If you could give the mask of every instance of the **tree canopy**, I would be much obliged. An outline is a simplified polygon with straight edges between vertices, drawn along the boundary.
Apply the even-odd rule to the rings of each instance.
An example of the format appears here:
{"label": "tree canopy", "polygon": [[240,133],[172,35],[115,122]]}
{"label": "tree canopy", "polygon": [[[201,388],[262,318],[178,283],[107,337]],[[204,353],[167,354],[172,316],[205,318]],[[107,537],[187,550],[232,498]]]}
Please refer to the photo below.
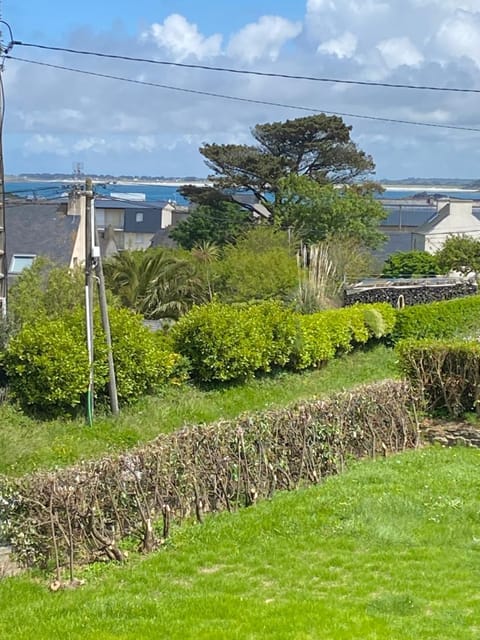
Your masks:
{"label": "tree canopy", "polygon": [[180,222],[170,233],[170,237],[176,241],[183,248],[189,250],[195,246],[206,242],[215,244],[219,246],[234,242],[237,236],[248,228],[251,222],[251,216],[250,212],[242,208],[237,204],[230,202],[218,200],[215,205],[202,204],[195,208],[187,219]]}
{"label": "tree canopy", "polygon": [[347,126],[340,117],[320,114],[279,122],[258,124],[251,130],[256,145],[220,144],[206,144],[200,148],[200,153],[204,156],[207,165],[213,172],[212,179],[217,189],[231,189],[246,188],[260,195],[267,190],[275,194],[279,190],[280,180],[292,174],[306,176],[319,183],[349,183],[374,171],[375,166],[371,157],[357,147],[350,137],[351,127]]}
{"label": "tree canopy", "polygon": [[383,277],[421,277],[437,275],[440,271],[438,261],[436,256],[424,251],[414,250],[410,251],[398,252],[391,254],[385,262],[382,274]]}
{"label": "tree canopy", "polygon": [[283,229],[291,229],[304,243],[313,244],[335,235],[354,237],[368,247],[377,247],[385,237],[378,229],[379,223],[386,217],[386,213],[379,201],[374,198],[372,189],[353,186],[336,187],[330,184],[320,184],[308,177],[291,174],[280,181],[274,212],[275,221]]}
{"label": "tree canopy", "polygon": [[442,248],[436,255],[437,261],[443,271],[455,270],[463,274],[467,274],[471,272],[480,273],[480,240],[466,235],[460,236],[452,236],[448,238]]}

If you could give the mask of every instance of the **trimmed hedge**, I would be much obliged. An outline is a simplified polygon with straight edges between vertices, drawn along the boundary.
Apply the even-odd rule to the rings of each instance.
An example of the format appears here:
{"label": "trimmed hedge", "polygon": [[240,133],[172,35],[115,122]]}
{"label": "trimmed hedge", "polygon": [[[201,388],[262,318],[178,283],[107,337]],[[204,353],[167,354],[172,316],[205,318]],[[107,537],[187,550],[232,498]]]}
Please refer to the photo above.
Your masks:
{"label": "trimmed hedge", "polygon": [[[25,324],[18,334],[11,339],[2,358],[2,364],[10,391],[25,410],[51,417],[74,412],[84,400],[89,380],[89,369],[83,311],[79,311],[57,319],[42,318],[35,322]],[[175,376],[182,357],[173,351],[172,347],[143,326],[142,317],[126,309],[111,308],[109,313],[119,401],[127,402],[157,390],[171,378]],[[95,316],[95,391],[97,400],[102,401],[108,398],[108,380],[107,349],[99,318]]]}
{"label": "trimmed hedge", "polygon": [[394,341],[407,338],[422,339],[426,338],[437,339],[464,338],[474,338],[480,334],[480,295],[463,298],[408,307],[397,312],[397,318],[392,337]]}
{"label": "trimmed hedge", "polygon": [[361,305],[302,316],[278,302],[269,301],[255,304],[243,305],[228,305],[216,302],[192,309],[172,328],[173,347],[190,361],[193,378],[203,382],[239,380],[252,376],[259,372],[267,372],[276,367],[285,367],[296,370],[320,366],[341,353],[345,353],[371,340],[379,339],[390,334],[395,322],[395,311],[387,304]]}
{"label": "trimmed hedge", "polygon": [[321,482],[324,477],[341,471],[351,458],[382,456],[417,446],[417,426],[413,410],[415,399],[408,384],[400,381],[386,381],[337,394],[327,399],[303,403],[280,410],[255,413],[232,420],[187,428],[172,434],[160,436],[152,442],[119,456],[113,456],[50,472],[39,472],[17,479],[0,478],[0,503],[2,507],[0,537],[11,544],[19,560],[29,566],[58,567],[69,564],[73,575],[73,563],[106,559],[122,560],[121,540],[127,537],[137,539],[141,551],[150,551],[167,538],[171,521],[181,522],[193,516],[201,522],[205,513],[235,509],[269,497],[278,490],[288,490]]}
{"label": "trimmed hedge", "polygon": [[423,401],[427,411],[447,413],[451,417],[457,418],[467,412],[475,411],[480,415],[480,344],[476,342],[451,342],[424,340],[404,340],[397,345],[397,352],[401,369],[412,385],[418,392]]}

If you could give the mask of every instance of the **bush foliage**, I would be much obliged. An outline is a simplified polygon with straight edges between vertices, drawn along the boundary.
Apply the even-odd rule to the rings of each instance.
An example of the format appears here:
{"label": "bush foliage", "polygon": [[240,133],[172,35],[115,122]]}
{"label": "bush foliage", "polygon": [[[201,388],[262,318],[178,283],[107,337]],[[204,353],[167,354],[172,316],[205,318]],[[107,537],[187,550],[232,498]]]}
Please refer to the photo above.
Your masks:
{"label": "bush foliage", "polygon": [[476,337],[480,331],[480,295],[414,306],[406,307],[398,312],[393,337],[395,341],[406,338],[424,339],[422,338],[441,339],[468,337]]}
{"label": "bush foliage", "polygon": [[439,411],[453,417],[457,417],[467,412],[475,411],[480,415],[480,342],[452,342],[424,340],[407,340],[401,342],[397,347],[400,366],[412,385],[419,393],[428,411]]}
{"label": "bush foliage", "polygon": [[433,276],[440,273],[440,268],[438,262],[437,257],[425,251],[414,250],[412,251],[396,252],[389,256],[385,263],[382,273],[383,277],[393,277],[397,278],[404,277],[416,277]]}
{"label": "bush foliage", "polygon": [[[387,304],[361,305],[307,315],[302,315],[274,300],[255,304],[233,306],[215,302],[211,304],[195,308],[183,317],[173,329],[172,333],[175,349],[190,361],[194,378],[204,382],[237,380],[251,376],[258,372],[271,370],[276,367],[286,367],[299,370],[322,365],[339,354],[351,351],[354,347],[385,336],[392,331],[395,319],[395,311]],[[373,318],[372,309],[377,313]]]}
{"label": "bush foliage", "polygon": [[[4,354],[3,365],[11,392],[24,408],[37,413],[52,416],[70,413],[82,403],[88,387],[89,370],[83,314],[81,310],[57,319],[41,318],[35,322],[26,323],[20,331],[10,341]],[[119,399],[126,402],[156,390],[174,374],[181,358],[169,346],[163,343],[142,324],[141,317],[126,309],[111,308],[110,313],[111,332]],[[108,373],[106,344],[99,317],[95,317],[95,390],[97,401],[103,401],[107,396]]]}

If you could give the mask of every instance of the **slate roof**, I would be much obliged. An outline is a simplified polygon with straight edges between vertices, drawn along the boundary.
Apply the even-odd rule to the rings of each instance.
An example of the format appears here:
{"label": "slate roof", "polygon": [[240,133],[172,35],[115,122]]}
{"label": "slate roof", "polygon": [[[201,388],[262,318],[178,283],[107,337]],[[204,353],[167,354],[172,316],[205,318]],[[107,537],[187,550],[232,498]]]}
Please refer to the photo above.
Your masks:
{"label": "slate roof", "polygon": [[[392,227],[402,228],[407,227],[414,228],[419,227],[427,223],[437,215],[437,203],[427,202],[404,201],[400,200],[394,201],[382,200],[381,202],[388,214],[386,219],[381,222],[381,228]],[[480,202],[478,205],[474,203],[473,208],[473,215],[480,220]]]}
{"label": "slate roof", "polygon": [[95,199],[95,206],[102,209],[123,209],[128,210],[133,209],[137,210],[144,209],[158,208],[162,209],[169,203],[166,201],[130,201],[126,199],[116,198],[107,198],[96,196]]}
{"label": "slate roof", "polygon": [[13,254],[28,254],[48,257],[58,263],[68,265],[70,260],[80,220],[80,216],[66,216],[65,211],[65,206],[58,202],[50,202],[46,201],[36,202],[26,201],[20,202],[11,200],[6,202],[6,247],[8,264],[9,266]]}
{"label": "slate roof", "polygon": [[403,252],[412,250],[412,234],[410,230],[398,231],[391,230],[386,233],[387,239],[384,244],[373,252],[375,256],[383,260],[384,260],[393,253],[401,251]]}

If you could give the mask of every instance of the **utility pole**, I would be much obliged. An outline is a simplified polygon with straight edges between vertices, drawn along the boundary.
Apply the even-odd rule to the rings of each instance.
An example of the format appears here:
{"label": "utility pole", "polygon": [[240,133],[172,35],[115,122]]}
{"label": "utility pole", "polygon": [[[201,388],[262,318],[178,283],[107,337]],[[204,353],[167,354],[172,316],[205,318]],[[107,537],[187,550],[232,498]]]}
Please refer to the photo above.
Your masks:
{"label": "utility pole", "polygon": [[87,178],[85,184],[85,223],[84,227],[85,241],[85,313],[87,345],[89,368],[89,382],[87,394],[87,403],[86,412],[89,425],[93,426],[94,402],[94,348],[93,305],[93,257],[92,253],[93,245],[93,227],[92,223],[93,191],[92,180]]}
{"label": "utility pole", "polygon": [[[99,303],[101,315],[101,319],[107,347],[108,366],[109,374],[109,392],[110,404],[113,415],[118,415],[119,411],[118,397],[116,381],[115,367],[114,362],[110,327],[104,275],[101,253],[99,243],[98,232],[96,226],[95,215],[93,215],[93,222],[95,242],[98,249],[98,256],[96,259],[96,271],[99,295]],[[94,207],[94,199],[91,206]]]}
{"label": "utility pole", "polygon": [[119,413],[118,397],[110,327],[104,275],[95,217],[95,204],[92,179],[87,178],[85,185],[85,297],[87,344],[89,363],[89,384],[87,396],[87,417],[89,424],[93,425],[94,401],[94,333],[93,312],[94,304],[93,291],[94,293],[93,282],[94,276],[98,283],[99,301],[101,319],[107,347],[107,351],[109,378],[108,384],[111,409],[114,416]]}
{"label": "utility pole", "polygon": [[[5,99],[2,76],[3,72],[4,56],[7,52],[7,48],[5,48],[2,41],[3,34],[0,29],[0,56],[1,60],[0,65],[0,316],[5,318],[7,309],[7,302],[8,284],[7,280],[8,272],[8,268],[6,250],[6,226],[5,222],[6,214],[5,182],[4,177],[3,138],[3,127],[5,103]],[[0,6],[0,19],[2,18],[1,11],[1,3]]]}

